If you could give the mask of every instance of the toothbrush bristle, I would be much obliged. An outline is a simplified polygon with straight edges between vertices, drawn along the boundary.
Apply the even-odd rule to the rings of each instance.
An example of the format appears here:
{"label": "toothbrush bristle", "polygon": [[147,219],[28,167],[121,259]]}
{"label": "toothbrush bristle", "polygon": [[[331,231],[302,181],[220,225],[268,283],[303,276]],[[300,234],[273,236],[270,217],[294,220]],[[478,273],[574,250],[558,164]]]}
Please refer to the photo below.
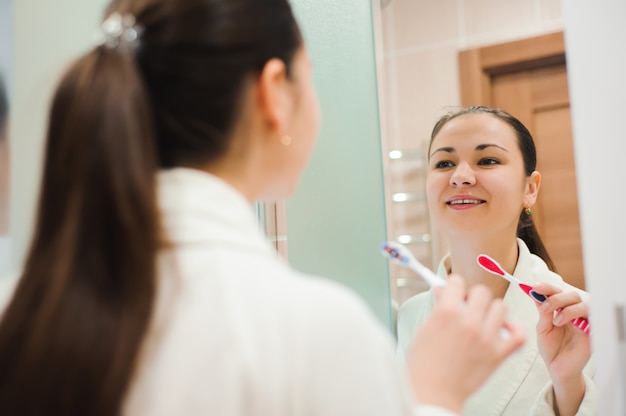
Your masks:
{"label": "toothbrush bristle", "polygon": [[400,262],[405,264],[408,263],[409,259],[405,256],[397,249],[393,247],[388,243],[384,243],[382,249],[383,247],[383,251],[387,254],[387,256]]}
{"label": "toothbrush bristle", "polygon": [[435,274],[429,269],[422,265],[413,255],[410,250],[400,243],[390,242],[384,242],[381,247],[381,251],[384,256],[389,259],[411,269],[419,275],[431,286],[445,286],[446,284],[444,280]]}

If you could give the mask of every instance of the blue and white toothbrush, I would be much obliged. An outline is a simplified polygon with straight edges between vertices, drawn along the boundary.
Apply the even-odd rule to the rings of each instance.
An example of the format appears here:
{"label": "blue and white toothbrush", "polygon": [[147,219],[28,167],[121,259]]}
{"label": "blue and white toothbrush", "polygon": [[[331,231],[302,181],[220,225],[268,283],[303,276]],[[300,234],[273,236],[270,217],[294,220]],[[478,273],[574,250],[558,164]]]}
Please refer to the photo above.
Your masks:
{"label": "blue and white toothbrush", "polygon": [[381,248],[383,255],[394,262],[410,269],[414,271],[426,281],[431,287],[446,286],[445,280],[420,263],[413,255],[408,248],[399,243],[386,241],[382,244]]}

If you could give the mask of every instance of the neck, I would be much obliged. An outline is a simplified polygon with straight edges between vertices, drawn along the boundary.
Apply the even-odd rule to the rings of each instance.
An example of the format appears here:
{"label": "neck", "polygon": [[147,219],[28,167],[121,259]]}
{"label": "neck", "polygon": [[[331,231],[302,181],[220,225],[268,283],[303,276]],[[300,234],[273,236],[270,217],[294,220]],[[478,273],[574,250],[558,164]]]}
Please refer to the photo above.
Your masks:
{"label": "neck", "polygon": [[259,155],[255,147],[251,147],[246,151],[236,148],[228,152],[218,159],[198,168],[220,178],[236,189],[251,203],[255,202],[261,198],[262,194],[262,190],[266,188],[269,181],[267,176],[268,169],[263,169]]}
{"label": "neck", "polygon": [[481,254],[486,254],[495,259],[508,273],[512,274],[517,264],[518,256],[518,248],[516,239],[511,239],[504,245],[501,239],[491,238],[480,240],[474,235],[466,239],[458,238],[453,239],[450,244],[450,262],[451,272],[459,275],[464,278],[468,287],[469,288],[477,284],[482,284],[488,287],[495,298],[503,298],[509,285],[508,281],[492,274],[486,271],[479,266],[476,259]]}

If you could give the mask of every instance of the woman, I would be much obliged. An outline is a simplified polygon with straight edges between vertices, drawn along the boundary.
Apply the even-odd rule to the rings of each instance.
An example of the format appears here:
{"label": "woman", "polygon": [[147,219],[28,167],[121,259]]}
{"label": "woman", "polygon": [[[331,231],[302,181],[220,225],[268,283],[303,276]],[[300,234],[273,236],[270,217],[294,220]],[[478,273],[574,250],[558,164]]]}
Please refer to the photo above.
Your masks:
{"label": "woman", "polygon": [[[537,232],[532,219],[532,207],[536,201],[541,182],[540,173],[536,171],[536,153],[532,136],[521,122],[502,110],[484,107],[469,107],[443,116],[436,124],[431,135],[427,181],[427,197],[432,218],[448,241],[449,251],[439,265],[439,274],[444,277],[453,272],[464,277],[468,287],[478,284],[488,285],[494,297],[503,299],[509,308],[509,319],[523,323],[530,337],[522,352],[510,358],[468,402],[464,413],[470,415],[516,415],[533,413],[539,415],[595,414],[595,386],[583,370],[590,357],[590,338],[568,322],[573,318],[588,316],[587,294],[567,284],[553,270],[552,262]],[[400,348],[407,350],[416,330],[430,314],[435,304],[432,292],[423,292],[406,301],[399,310],[398,336]],[[539,306],[520,289],[480,268],[477,263],[478,254],[486,254],[497,260],[507,272],[534,287],[535,291],[549,296],[549,300]],[[592,375],[592,368],[587,368],[586,373]]]}
{"label": "woman", "polygon": [[[329,282],[297,273],[278,259],[259,231],[250,204],[259,199],[281,199],[292,193],[314,145],[319,119],[309,59],[287,0],[122,0],[112,3],[102,26],[104,41],[73,63],[57,88],[50,113],[44,174],[34,239],[18,285],[3,291],[5,309],[0,326],[0,408],[5,415],[57,414],[68,415],[407,415],[415,412],[414,395],[421,401],[420,415],[449,414],[460,409],[464,400],[525,339],[520,327],[504,322],[504,307],[483,288],[473,290],[463,306],[464,284],[457,278],[441,296],[442,307],[426,325],[411,356],[411,388],[394,359],[389,336],[354,295]],[[466,342],[467,353],[434,354],[444,346]],[[430,360],[442,366],[432,375],[418,370]],[[509,340],[497,337],[501,325],[512,331]],[[454,319],[440,337],[433,335],[449,319]]]}

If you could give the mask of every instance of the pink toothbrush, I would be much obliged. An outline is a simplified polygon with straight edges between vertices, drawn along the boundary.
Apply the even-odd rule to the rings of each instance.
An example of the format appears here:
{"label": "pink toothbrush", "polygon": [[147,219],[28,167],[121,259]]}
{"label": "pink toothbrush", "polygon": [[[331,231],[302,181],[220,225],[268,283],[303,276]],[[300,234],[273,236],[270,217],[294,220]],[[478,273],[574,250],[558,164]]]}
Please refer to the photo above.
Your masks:
{"label": "pink toothbrush", "polygon": [[[511,283],[517,285],[530,297],[538,303],[544,302],[547,298],[546,296],[534,291],[532,287],[520,281],[516,278],[508,273],[493,259],[487,255],[483,254],[480,254],[477,259],[478,264],[484,269],[507,280]],[[571,320],[572,323],[586,334],[590,334],[590,325],[586,318],[579,317]]]}

